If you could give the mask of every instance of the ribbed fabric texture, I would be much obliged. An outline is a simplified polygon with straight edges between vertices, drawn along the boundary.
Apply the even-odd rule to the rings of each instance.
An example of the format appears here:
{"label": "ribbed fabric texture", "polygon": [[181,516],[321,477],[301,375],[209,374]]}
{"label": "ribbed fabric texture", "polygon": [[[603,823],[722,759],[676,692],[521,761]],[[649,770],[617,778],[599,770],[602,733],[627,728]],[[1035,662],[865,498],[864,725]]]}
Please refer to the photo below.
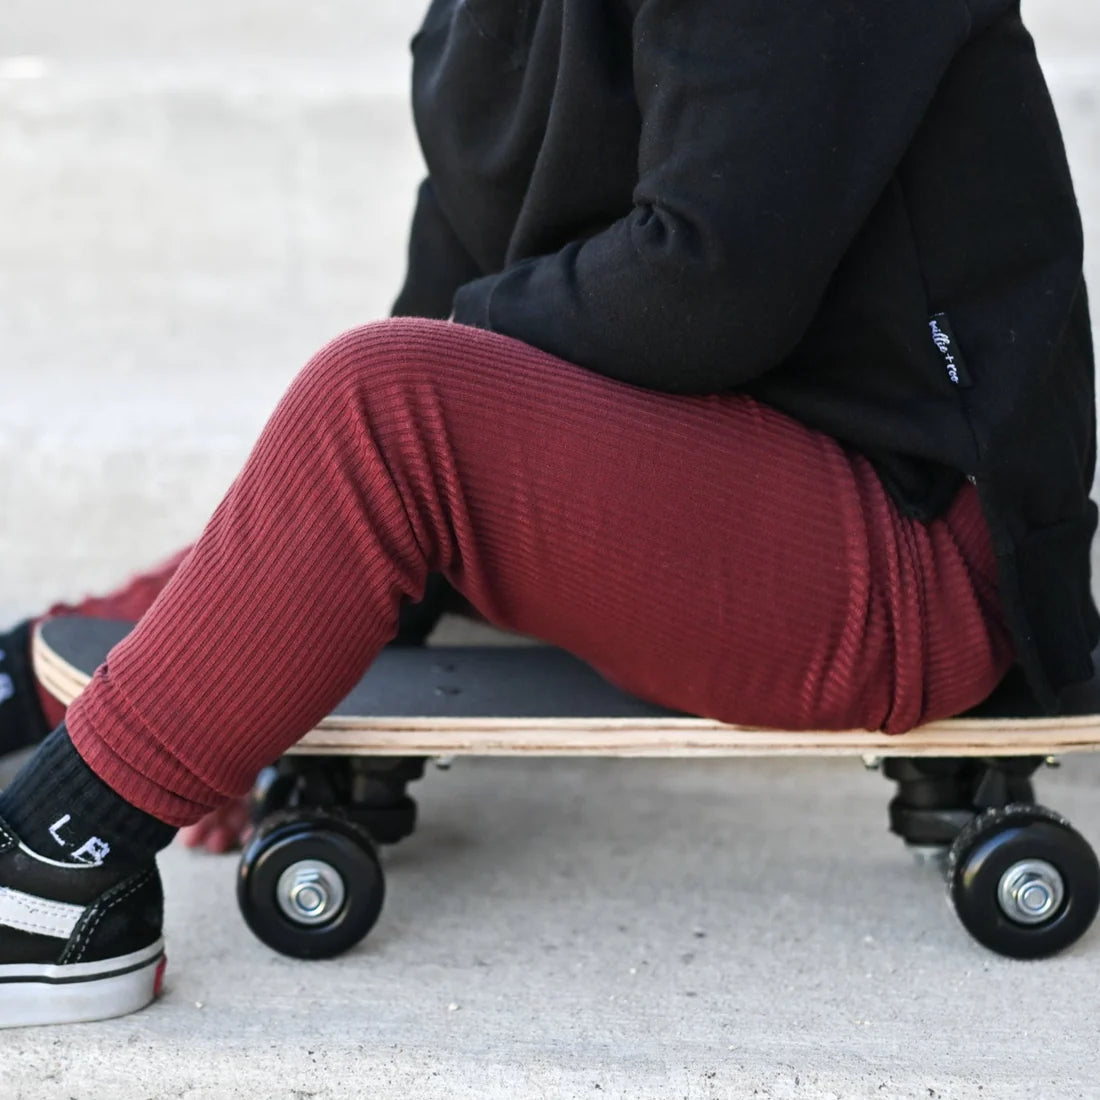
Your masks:
{"label": "ribbed fabric texture", "polygon": [[170,843],[177,830],[129,804],[90,769],[74,747],[63,724],[46,737],[9,786],[0,795],[0,817],[10,825],[21,840],[37,853],[58,861],[112,865],[122,869],[146,866],[158,851]]}
{"label": "ribbed fabric texture", "polygon": [[[19,724],[11,729],[9,740],[5,740],[5,722],[8,717],[0,706],[0,753],[38,741],[65,719],[66,708],[33,676],[30,664],[29,649],[30,633],[39,623],[55,617],[70,615],[136,622],[150,607],[188,553],[191,547],[186,547],[152,568],[129,578],[120,586],[105,593],[86,597],[77,603],[57,603],[32,623],[24,623],[8,636],[0,635],[0,651],[4,648],[5,638],[20,638],[22,642],[24,680],[20,679],[16,688],[21,709],[17,717],[14,706],[10,712],[10,721]],[[457,609],[462,602],[441,576],[433,575],[428,582],[428,590],[422,603],[403,605],[395,644],[422,645],[445,612]],[[16,647],[11,651],[17,654],[21,651]],[[32,689],[34,698],[26,693]],[[25,688],[33,682],[33,689]]]}
{"label": "ribbed fabric texture", "polygon": [[745,395],[676,397],[603,378],[505,337],[444,322],[399,319],[348,331],[317,354],[292,385],[203,535],[133,634],[115,649],[68,715],[72,739],[87,762],[124,798],[164,821],[182,825],[249,787],[256,773],[332,710],[395,631],[400,600],[419,597],[429,571],[442,571],[488,620],[571,650],[628,690],[668,706],[730,722],[789,728],[871,728],[895,733],[966,708],[989,694],[1012,660],[995,593],[993,555],[974,491],[967,485],[946,515],[926,527],[899,516],[866,460]]}
{"label": "ribbed fabric texture", "polygon": [[[168,582],[190,549],[186,547],[150,569],[129,578],[124,585],[103,595],[90,596],[76,603],[57,603],[35,621],[34,625],[53,617],[68,615],[135,621],[145,613]],[[38,701],[47,723],[48,729],[53,729],[65,719],[65,708],[36,680],[35,685]]]}

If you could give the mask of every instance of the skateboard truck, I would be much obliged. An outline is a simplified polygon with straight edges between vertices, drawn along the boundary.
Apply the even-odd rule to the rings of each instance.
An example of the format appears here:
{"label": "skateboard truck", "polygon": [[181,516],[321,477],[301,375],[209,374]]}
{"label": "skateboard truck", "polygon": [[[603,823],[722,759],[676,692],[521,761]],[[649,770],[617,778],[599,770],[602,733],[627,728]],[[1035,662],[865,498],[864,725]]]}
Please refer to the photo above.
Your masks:
{"label": "skateboard truck", "polygon": [[921,848],[951,845],[962,830],[977,814],[989,809],[1001,809],[1011,804],[1032,804],[1035,798],[1030,778],[1044,762],[1044,757],[889,757],[882,764],[883,775],[897,783],[897,793],[888,806],[890,829],[910,846]]}
{"label": "skateboard truck", "polygon": [[412,834],[415,828],[417,813],[416,803],[406,792],[408,783],[423,777],[426,762],[424,757],[285,756],[261,772],[254,785],[249,799],[252,822],[258,825],[275,813],[338,807],[341,815],[356,823],[377,844],[394,844]]}
{"label": "skateboard truck", "polygon": [[1002,954],[1017,958],[1036,958],[1056,952],[1076,940],[1088,926],[1100,902],[1100,869],[1091,847],[1061,815],[1035,803],[1031,778],[1051,757],[1025,756],[1017,757],[891,757],[883,763],[883,774],[897,783],[898,790],[889,807],[890,827],[920,858],[943,866],[950,899],[961,922],[978,941]]}

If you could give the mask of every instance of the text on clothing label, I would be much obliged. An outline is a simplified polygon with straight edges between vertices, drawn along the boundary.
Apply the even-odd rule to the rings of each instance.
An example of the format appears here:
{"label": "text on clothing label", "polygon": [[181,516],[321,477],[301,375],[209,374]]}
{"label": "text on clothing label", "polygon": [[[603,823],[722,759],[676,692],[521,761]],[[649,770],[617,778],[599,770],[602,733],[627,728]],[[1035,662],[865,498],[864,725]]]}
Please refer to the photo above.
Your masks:
{"label": "text on clothing label", "polygon": [[930,329],[934,343],[944,359],[949,379],[955,385],[969,387],[972,383],[969,373],[964,365],[957,341],[946,314],[940,313],[933,316],[929,322]]}

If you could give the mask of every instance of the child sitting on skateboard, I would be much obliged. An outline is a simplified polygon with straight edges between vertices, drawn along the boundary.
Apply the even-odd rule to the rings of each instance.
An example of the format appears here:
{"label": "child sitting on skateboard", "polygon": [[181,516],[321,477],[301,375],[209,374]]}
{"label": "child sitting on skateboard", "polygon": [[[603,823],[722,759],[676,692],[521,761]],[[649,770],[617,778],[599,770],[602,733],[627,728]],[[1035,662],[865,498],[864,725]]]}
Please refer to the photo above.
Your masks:
{"label": "child sitting on skateboard", "polygon": [[[140,1008],[155,995],[162,966],[160,890],[154,855],[181,828],[247,791],[255,775],[336,705],[398,629],[401,608],[422,598],[430,575],[442,575],[486,620],[568,649],[638,696],[727,722],[790,728],[905,730],[975,705],[1017,664],[1041,706],[1055,710],[1062,687],[1089,676],[1100,623],[1088,589],[1094,457],[1093,368],[1080,221],[1054,113],[1016,0],[718,2],[435,0],[414,42],[413,107],[430,178],[420,188],[398,318],[349,331],[315,354],[281,401],[231,490],[138,625],[0,798],[0,1025],[107,1017]],[[26,671],[13,704],[34,729]]]}

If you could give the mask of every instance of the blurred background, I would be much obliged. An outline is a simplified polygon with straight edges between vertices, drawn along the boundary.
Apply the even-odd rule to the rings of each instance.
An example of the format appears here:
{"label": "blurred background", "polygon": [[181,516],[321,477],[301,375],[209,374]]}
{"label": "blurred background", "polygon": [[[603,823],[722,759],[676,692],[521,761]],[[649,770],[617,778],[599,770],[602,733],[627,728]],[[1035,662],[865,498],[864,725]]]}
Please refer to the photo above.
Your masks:
{"label": "blurred background", "polygon": [[[204,0],[151,7],[136,0],[4,0],[0,22],[0,437],[0,624],[56,598],[102,587],[191,539],[220,497],[285,385],[313,351],[345,327],[385,315],[402,277],[406,226],[421,166],[407,103],[408,47],[423,6],[410,0]],[[1078,0],[1027,0],[1025,7],[1062,120],[1086,224],[1092,285],[1100,285],[1100,6]]]}

